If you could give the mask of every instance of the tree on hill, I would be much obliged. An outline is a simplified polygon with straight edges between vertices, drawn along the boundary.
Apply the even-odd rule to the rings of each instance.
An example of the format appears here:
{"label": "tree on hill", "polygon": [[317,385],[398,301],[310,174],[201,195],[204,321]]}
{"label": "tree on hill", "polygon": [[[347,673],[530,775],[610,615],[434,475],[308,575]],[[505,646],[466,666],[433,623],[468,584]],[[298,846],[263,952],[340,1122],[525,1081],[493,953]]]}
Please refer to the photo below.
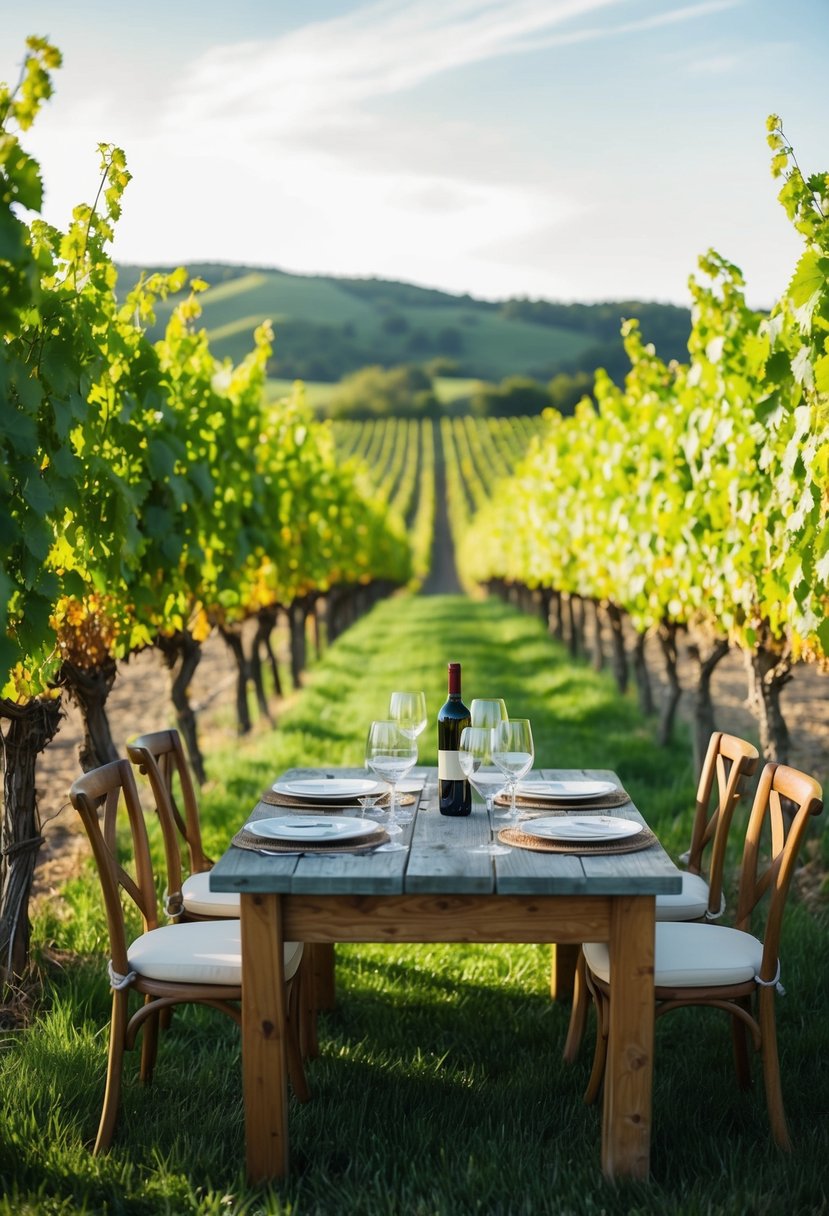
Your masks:
{"label": "tree on hill", "polygon": [[423,369],[416,366],[408,365],[388,369],[373,364],[345,377],[330,399],[329,412],[331,417],[365,419],[380,416],[413,416],[417,417],[436,416],[441,412],[440,404],[434,392],[431,379]]}

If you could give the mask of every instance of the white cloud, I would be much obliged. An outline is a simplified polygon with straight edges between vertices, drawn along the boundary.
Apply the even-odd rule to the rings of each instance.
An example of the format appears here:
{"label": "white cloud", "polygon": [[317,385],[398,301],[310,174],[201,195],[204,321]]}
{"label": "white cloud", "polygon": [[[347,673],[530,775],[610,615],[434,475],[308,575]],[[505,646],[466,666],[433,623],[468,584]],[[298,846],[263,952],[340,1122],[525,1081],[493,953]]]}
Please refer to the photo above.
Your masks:
{"label": "white cloud", "polygon": [[693,60],[688,66],[688,71],[691,75],[708,76],[732,74],[740,62],[739,56],[732,54],[714,54]]}
{"label": "white cloud", "polygon": [[210,121],[244,121],[249,130],[303,134],[321,120],[343,124],[361,103],[416,87],[440,73],[530,47],[526,39],[599,9],[630,2],[626,0],[394,0],[380,0],[336,19],[308,24],[276,40],[217,48],[204,56],[182,80],[169,121],[174,126]]}
{"label": "white cloud", "polygon": [[[88,198],[94,193],[94,145],[103,137],[125,146],[133,177],[116,240],[115,256],[136,262],[218,260],[274,265],[307,272],[387,275],[479,294],[555,293],[553,236],[566,223],[570,244],[591,206],[582,175],[559,172],[547,150],[533,158],[517,147],[513,129],[492,120],[487,127],[445,112],[426,118],[417,107],[417,95],[441,74],[545,47],[588,42],[703,17],[741,1],[719,0],[659,8],[649,16],[625,22],[634,0],[377,0],[333,19],[305,24],[274,40],[219,45],[178,70],[163,95],[155,89],[152,107],[111,110],[101,99],[68,110],[68,124],[37,134],[44,166],[60,166],[46,181],[79,181],[79,165],[90,164]],[[49,194],[63,221],[78,192],[60,186]],[[571,264],[569,294],[576,295],[584,281],[569,247],[558,255]]]}

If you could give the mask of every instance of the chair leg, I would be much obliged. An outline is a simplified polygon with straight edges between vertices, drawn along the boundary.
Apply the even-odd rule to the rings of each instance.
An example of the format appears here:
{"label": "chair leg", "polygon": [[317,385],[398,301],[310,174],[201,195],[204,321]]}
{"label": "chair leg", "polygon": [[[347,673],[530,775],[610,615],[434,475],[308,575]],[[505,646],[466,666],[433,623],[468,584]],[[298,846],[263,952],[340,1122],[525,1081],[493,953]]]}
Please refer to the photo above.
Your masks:
{"label": "chair leg", "polygon": [[317,1026],[318,1004],[315,968],[316,959],[312,949],[306,945],[296,978],[299,988],[297,1003],[298,1011],[300,1049],[303,1059],[316,1058],[319,1054]]}
{"label": "chair leg", "polygon": [[301,995],[300,997],[301,984],[297,984],[298,976],[288,986],[287,999],[288,1003],[286,1033],[286,1048],[289,1079],[297,1100],[303,1103],[309,1101],[311,1095],[304,1069],[300,1038]]}
{"label": "chair leg", "polygon": [[313,989],[314,997],[314,1009],[319,1010],[331,1010],[335,1008],[335,946],[331,943],[309,943],[305,948],[310,956],[309,965],[314,977]]}
{"label": "chair leg", "polygon": [[574,1063],[584,1034],[589,1003],[589,993],[587,988],[585,968],[586,966],[583,952],[580,949],[574,975],[573,991],[571,1012],[567,1035],[562,1054],[563,1060],[569,1064]]}
{"label": "chair leg", "polygon": [[731,1017],[731,1023],[733,1054],[736,1075],[739,1088],[744,1090],[750,1088],[752,1081],[750,1060],[748,1048],[748,1029],[745,1022],[739,1017]]}
{"label": "chair leg", "polygon": [[[152,1079],[157,1054],[160,1013],[147,1016],[142,1028],[140,1074],[141,1083],[149,1083]],[[145,1005],[152,1005],[154,998],[148,994],[145,998]]]}
{"label": "chair leg", "polygon": [[100,1122],[92,1155],[98,1155],[106,1151],[111,1145],[117,1119],[120,1097],[125,1040],[128,1017],[128,990],[113,990],[106,1085]]}
{"label": "chair leg", "polygon": [[583,1098],[583,1102],[588,1105],[594,1104],[598,1098],[604,1077],[607,1054],[609,999],[604,994],[590,987],[596,1012],[596,1040],[591,1074]]}
{"label": "chair leg", "polygon": [[758,1018],[761,1030],[761,1048],[767,1107],[773,1137],[777,1145],[783,1150],[789,1152],[793,1149],[788,1130],[783,1102],[776,1032],[774,1001],[774,988],[761,987],[758,996]]}

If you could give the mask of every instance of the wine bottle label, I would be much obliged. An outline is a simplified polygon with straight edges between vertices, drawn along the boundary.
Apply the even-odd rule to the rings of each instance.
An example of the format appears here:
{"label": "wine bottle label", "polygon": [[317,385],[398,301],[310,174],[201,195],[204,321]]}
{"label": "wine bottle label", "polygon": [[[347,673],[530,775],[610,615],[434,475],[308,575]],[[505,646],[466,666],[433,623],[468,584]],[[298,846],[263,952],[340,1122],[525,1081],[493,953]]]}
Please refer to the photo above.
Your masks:
{"label": "wine bottle label", "polygon": [[438,750],[438,780],[465,781],[466,777],[460,765],[457,750],[452,751],[448,750]]}

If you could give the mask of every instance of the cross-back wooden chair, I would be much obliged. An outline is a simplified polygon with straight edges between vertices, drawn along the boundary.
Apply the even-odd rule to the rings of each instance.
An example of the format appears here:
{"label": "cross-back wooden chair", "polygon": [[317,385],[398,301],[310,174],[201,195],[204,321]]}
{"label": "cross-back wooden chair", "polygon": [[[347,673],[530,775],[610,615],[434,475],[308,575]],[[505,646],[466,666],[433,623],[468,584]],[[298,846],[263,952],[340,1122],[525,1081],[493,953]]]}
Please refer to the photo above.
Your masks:
{"label": "cross-back wooden chair", "polygon": [[[791,1149],[783,1102],[775,1025],[775,995],[781,981],[780,938],[786,900],[797,859],[810,819],[823,811],[821,787],[812,777],[789,767],[770,763],[763,769],[750,814],[742,859],[735,927],[666,921],[656,925],[654,984],[657,1016],[683,1006],[711,1006],[730,1013],[738,1084],[744,1089],[751,1083],[747,1036],[750,1031],[755,1049],[761,1053],[769,1119],[774,1140],[783,1150]],[[584,945],[587,980],[597,1005],[597,1035],[593,1069],[584,1099],[589,1103],[597,1098],[603,1078],[613,984],[609,969],[609,950],[604,942]],[[766,895],[769,903],[762,941],[749,932],[754,911]]]}
{"label": "cross-back wooden chair", "polygon": [[[209,886],[209,872],[215,862],[204,852],[198,803],[189,767],[178,730],[168,729],[140,735],[127,745],[127,753],[132,763],[148,778],[162,833],[167,877],[164,905],[166,915],[175,922],[240,917],[240,902],[238,893],[212,891]],[[303,1058],[319,1054],[316,1010],[323,1005],[319,997],[320,945],[309,945],[303,954],[301,991],[300,1038]],[[182,859],[182,847],[186,849],[190,873],[184,877]]]}
{"label": "cross-back wooden chair", "polygon": [[[165,911],[173,921],[240,917],[239,896],[235,893],[212,892],[209,887],[209,872],[214,863],[203,849],[198,802],[179,733],[174,728],[141,735],[127,745],[127,753],[130,759],[148,779],[154,799],[163,837],[167,878]],[[184,878],[182,863],[182,843],[186,847],[190,873]]]}
{"label": "cross-back wooden chair", "polygon": [[[100,880],[109,933],[110,955],[108,969],[112,993],[112,1002],[106,1087],[94,1153],[105,1151],[111,1143],[116,1123],[121,1089],[124,1051],[133,1047],[143,1027],[140,1081],[150,1082],[157,1052],[159,1013],[181,1003],[197,1003],[213,1006],[240,1023],[241,977],[240,921],[229,919],[159,926],[157,893],[145,823],[131,764],[125,759],[109,763],[76,779],[69,795],[88,835]],[[296,976],[302,955],[302,943],[286,943],[284,959],[288,1008],[288,1058],[291,1081],[296,1096],[304,1102],[309,1096],[296,1034]],[[128,936],[124,908],[130,901],[140,914],[143,932],[131,942]],[[126,833],[118,831],[125,818],[129,828],[127,860],[119,860],[119,848],[124,849]],[[130,992],[143,994],[144,1004],[130,1016]]]}
{"label": "cross-back wooden chair", "polygon": [[[727,844],[734,811],[745,789],[747,779],[755,774],[759,761],[759,753],[753,745],[738,737],[721,732],[714,732],[710,739],[699,780],[689,849],[680,859],[687,867],[682,876],[682,889],[679,893],[656,896],[656,921],[713,921],[720,918],[725,906],[723,886]],[[575,1060],[584,1032],[589,1002],[585,976],[584,955],[580,952],[576,968],[570,1022],[563,1052],[563,1059],[570,1064]],[[707,878],[705,870],[706,854],[708,858]]]}

